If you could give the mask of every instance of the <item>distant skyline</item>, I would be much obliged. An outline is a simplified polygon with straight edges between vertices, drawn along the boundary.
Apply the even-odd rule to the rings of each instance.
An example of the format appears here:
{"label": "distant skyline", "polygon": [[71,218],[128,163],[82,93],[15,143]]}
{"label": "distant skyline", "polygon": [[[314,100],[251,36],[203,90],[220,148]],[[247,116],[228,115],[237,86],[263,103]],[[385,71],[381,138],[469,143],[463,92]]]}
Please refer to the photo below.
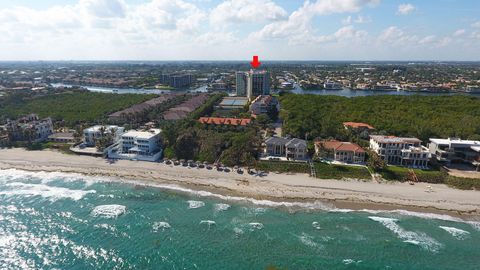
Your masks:
{"label": "distant skyline", "polygon": [[383,60],[416,61],[426,60],[443,61],[480,61],[480,1],[464,0],[319,0],[302,1],[282,0],[61,0],[30,1],[26,0],[1,0],[0,5],[0,61],[11,60],[176,60],[248,60],[254,55],[259,55],[261,61],[276,60]]}

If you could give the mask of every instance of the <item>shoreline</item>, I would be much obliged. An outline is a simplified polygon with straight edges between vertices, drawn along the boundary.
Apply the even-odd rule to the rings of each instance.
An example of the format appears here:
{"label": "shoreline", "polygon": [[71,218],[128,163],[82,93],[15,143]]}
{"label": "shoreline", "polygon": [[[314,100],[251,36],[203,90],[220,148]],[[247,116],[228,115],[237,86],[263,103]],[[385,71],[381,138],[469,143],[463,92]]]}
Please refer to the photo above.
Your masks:
{"label": "shoreline", "polygon": [[[15,169],[34,172],[51,172],[74,173],[90,176],[106,177],[110,180],[136,185],[143,185],[162,188],[161,185],[172,185],[191,190],[216,195],[210,197],[219,197],[224,196],[242,198],[246,201],[253,200],[269,200],[273,202],[298,203],[312,203],[319,202],[326,205],[333,205],[333,208],[356,210],[361,211],[366,209],[383,211],[400,210],[412,211],[424,213],[447,214],[454,217],[469,218],[480,217],[480,192],[453,189],[441,184],[417,183],[413,186],[406,183],[392,182],[379,183],[367,181],[353,180],[333,180],[315,179],[303,174],[280,174],[270,173],[264,177],[237,174],[233,172],[228,173],[211,170],[192,168],[147,162],[122,160],[111,163],[105,159],[87,156],[69,155],[50,150],[38,151],[29,151],[18,149],[0,149],[0,169]],[[433,192],[429,192],[428,186],[432,187]]]}

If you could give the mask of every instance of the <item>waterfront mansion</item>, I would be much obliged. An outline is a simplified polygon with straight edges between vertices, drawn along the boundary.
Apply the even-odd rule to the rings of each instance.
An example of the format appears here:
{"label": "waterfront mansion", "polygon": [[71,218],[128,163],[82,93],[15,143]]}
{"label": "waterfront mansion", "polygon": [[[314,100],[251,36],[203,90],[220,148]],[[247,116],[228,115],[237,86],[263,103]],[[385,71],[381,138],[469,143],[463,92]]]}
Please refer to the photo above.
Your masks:
{"label": "waterfront mansion", "polygon": [[421,145],[422,141],[417,138],[409,138],[392,136],[372,135],[370,137],[370,149],[376,153],[389,164],[417,168],[427,168],[430,155],[429,149]]}

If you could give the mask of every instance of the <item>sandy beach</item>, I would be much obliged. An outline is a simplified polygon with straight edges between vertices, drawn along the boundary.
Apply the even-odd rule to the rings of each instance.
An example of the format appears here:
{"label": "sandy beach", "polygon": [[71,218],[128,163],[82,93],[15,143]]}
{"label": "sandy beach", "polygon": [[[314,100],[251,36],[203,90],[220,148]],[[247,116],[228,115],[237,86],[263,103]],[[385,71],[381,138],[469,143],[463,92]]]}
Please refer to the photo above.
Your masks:
{"label": "sandy beach", "polygon": [[338,207],[356,209],[402,209],[426,212],[438,212],[464,216],[475,216],[480,215],[480,192],[459,190],[450,188],[445,185],[420,183],[414,185],[394,182],[382,183],[372,182],[368,180],[329,180],[315,179],[303,174],[280,174],[270,173],[266,176],[262,177],[248,175],[240,175],[234,172],[227,173],[214,170],[191,168],[155,163],[123,160],[112,163],[105,159],[86,156],[68,155],[49,150],[41,151],[28,151],[21,149],[1,149],[0,154],[0,169],[15,169],[35,171],[78,173],[87,175],[108,177],[113,180],[118,179],[137,180],[141,183],[162,184],[173,184],[198,190],[204,190],[220,194],[278,201],[320,201],[329,202]]}

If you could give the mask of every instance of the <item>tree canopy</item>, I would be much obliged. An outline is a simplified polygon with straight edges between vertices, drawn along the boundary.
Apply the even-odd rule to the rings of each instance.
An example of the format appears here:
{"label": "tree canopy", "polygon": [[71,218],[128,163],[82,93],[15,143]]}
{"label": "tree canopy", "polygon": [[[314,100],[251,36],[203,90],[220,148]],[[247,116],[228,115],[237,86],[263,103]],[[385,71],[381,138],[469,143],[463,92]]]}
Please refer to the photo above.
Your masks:
{"label": "tree canopy", "polygon": [[284,133],[303,138],[307,133],[310,138],[320,137],[325,138],[341,136],[344,132],[342,123],[347,121],[364,122],[374,126],[379,133],[400,136],[414,136],[424,140],[433,137],[459,137],[465,139],[480,139],[480,98],[459,95],[451,96],[396,96],[386,95],[348,98],[336,96],[302,95],[286,94],[281,96],[282,108],[281,117],[284,121]]}

